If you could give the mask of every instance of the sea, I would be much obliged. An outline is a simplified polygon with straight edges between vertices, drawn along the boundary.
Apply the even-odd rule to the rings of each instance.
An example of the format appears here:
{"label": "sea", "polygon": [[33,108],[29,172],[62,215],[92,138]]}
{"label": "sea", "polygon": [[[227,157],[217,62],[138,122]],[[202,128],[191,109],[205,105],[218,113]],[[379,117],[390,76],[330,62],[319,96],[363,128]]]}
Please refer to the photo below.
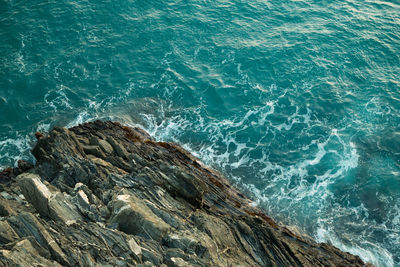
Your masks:
{"label": "sea", "polygon": [[54,126],[69,127],[92,120],[113,120],[129,125],[142,127],[158,140],[177,142],[205,163],[221,171],[256,204],[277,221],[312,237],[319,242],[327,242],[377,266],[400,266],[400,1],[396,0],[159,0],[67,0],[0,0],[0,168],[15,165],[18,158],[35,162],[30,150],[35,143],[34,133],[50,131]]}

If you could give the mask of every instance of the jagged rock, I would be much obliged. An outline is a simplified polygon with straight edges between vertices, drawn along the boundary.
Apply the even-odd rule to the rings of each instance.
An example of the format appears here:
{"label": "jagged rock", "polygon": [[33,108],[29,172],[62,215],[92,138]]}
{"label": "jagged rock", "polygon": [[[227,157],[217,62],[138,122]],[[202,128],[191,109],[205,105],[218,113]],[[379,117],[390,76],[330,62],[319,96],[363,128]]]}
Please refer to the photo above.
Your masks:
{"label": "jagged rock", "polygon": [[52,196],[52,194],[48,188],[42,183],[40,178],[38,175],[30,173],[23,173],[17,177],[18,184],[22,191],[25,197],[35,208],[42,216],[49,216],[50,214],[49,205],[49,201]]}
{"label": "jagged rock", "polygon": [[142,249],[132,237],[128,242],[129,247],[137,258],[140,260],[142,259]]}
{"label": "jagged rock", "polygon": [[168,266],[177,267],[190,267],[194,266],[190,264],[181,258],[177,257],[172,257],[170,258],[169,258],[167,262],[168,262]]}
{"label": "jagged rock", "polygon": [[251,201],[236,189],[219,173],[205,166],[197,159],[178,145],[171,143],[157,142],[141,129],[128,127],[112,122],[95,121],[68,129],[56,128],[47,134],[41,134],[32,152],[36,159],[36,165],[32,166],[21,162],[19,168],[10,168],[0,173],[1,186],[0,201],[0,266],[176,266],[365,266],[359,258],[327,244],[318,244],[311,240],[278,225],[262,211],[251,205]]}
{"label": "jagged rock", "polygon": [[11,248],[9,250],[5,249],[0,249],[0,265],[5,266],[19,266],[23,267],[40,266],[62,266],[58,263],[47,259],[41,255],[36,248],[35,244],[32,244],[29,239],[25,239],[18,242]]}
{"label": "jagged rock", "polygon": [[41,215],[45,217],[49,217],[55,220],[62,221],[65,223],[71,223],[82,219],[75,206],[66,199],[62,193],[58,192],[53,193],[48,189],[46,185],[41,182],[41,178],[37,175],[29,173],[25,173],[18,176],[17,179],[19,185],[25,197],[35,208]]}
{"label": "jagged rock", "polygon": [[164,235],[170,230],[170,226],[166,224],[163,220],[156,216],[146,204],[138,198],[132,195],[123,190],[110,204],[113,211],[110,223],[116,223],[123,232],[130,234],[139,235],[156,240],[161,240]]}
{"label": "jagged rock", "polygon": [[101,202],[91,191],[87,186],[81,183],[77,183],[72,193],[72,197],[69,197],[71,203],[73,203],[81,214],[92,221],[99,222],[104,222],[104,217],[108,217],[109,212],[107,208],[103,206]]}
{"label": "jagged rock", "polygon": [[114,139],[113,137],[109,136],[107,138],[108,143],[112,146],[112,147],[115,151],[118,156],[121,157],[127,158],[128,156],[128,154],[125,148]]}
{"label": "jagged rock", "polygon": [[7,221],[0,221],[0,243],[2,244],[6,244],[18,239],[19,237],[15,232],[11,226],[9,225]]}
{"label": "jagged rock", "polygon": [[74,205],[69,201],[68,201],[62,193],[58,192],[51,197],[49,201],[50,217],[51,218],[55,220],[61,221],[67,224],[70,224],[82,219],[82,218],[77,209],[75,205]]}
{"label": "jagged rock", "polygon": [[[0,198],[0,216],[7,216],[14,213],[14,212],[11,208],[8,202],[4,199]],[[5,192],[2,193],[6,193],[5,197],[9,196],[9,194]],[[11,199],[13,198],[9,198],[9,200]]]}
{"label": "jagged rock", "polygon": [[15,230],[19,237],[28,237],[32,236],[44,249],[47,249],[54,258],[54,259],[63,264],[67,264],[68,262],[67,258],[64,254],[61,249],[48,232],[45,228],[31,213],[24,212],[16,216],[8,218],[9,222]]}
{"label": "jagged rock", "polygon": [[99,158],[105,158],[105,156],[101,150],[99,146],[82,146],[83,149],[86,154],[89,154]]}
{"label": "jagged rock", "polygon": [[[103,151],[104,152],[109,155],[112,155],[114,151],[112,145],[110,145],[110,143],[103,139],[100,139],[94,136],[89,139],[90,143],[90,144],[99,146]],[[124,151],[122,151],[122,147],[120,153],[124,153]]]}
{"label": "jagged rock", "polygon": [[34,165],[26,161],[22,160],[18,160],[17,164],[18,164],[19,173],[20,172],[24,172],[29,170],[34,167]]}

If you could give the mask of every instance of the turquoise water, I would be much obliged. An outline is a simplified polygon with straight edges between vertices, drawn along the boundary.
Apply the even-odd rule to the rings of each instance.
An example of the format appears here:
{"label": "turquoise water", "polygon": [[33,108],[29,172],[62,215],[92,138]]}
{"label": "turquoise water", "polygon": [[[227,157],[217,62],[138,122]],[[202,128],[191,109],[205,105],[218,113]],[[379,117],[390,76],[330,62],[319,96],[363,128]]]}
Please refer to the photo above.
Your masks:
{"label": "turquoise water", "polygon": [[216,1],[195,0],[183,1],[54,1],[0,0],[0,166],[13,165],[18,158],[33,160],[29,150],[34,141],[32,137],[35,131],[46,131],[55,126],[69,126],[95,119],[111,119],[134,125],[141,125],[160,140],[177,141],[204,161],[225,173],[271,215],[279,221],[296,227],[320,241],[329,242],[346,251],[356,254],[378,266],[400,266],[400,3],[370,0],[315,1],[309,0],[287,1],[248,0]]}

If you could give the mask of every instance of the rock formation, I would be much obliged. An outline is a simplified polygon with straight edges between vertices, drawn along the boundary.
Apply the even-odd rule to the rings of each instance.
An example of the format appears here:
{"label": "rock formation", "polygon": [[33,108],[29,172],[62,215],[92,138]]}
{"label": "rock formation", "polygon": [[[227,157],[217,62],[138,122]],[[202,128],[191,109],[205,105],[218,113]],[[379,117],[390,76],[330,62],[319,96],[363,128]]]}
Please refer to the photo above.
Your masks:
{"label": "rock formation", "polygon": [[7,266],[317,266],[365,266],[359,258],[327,244],[319,244],[300,236],[277,224],[260,210],[251,205],[251,201],[230,185],[221,174],[205,166],[196,158],[176,144],[156,141],[141,129],[123,126],[118,123],[97,121],[80,125],[69,129],[55,128],[48,134],[36,134],[38,141],[32,152],[37,162],[34,166],[20,160],[18,168],[9,168],[0,173],[1,190],[0,197],[0,266]]}

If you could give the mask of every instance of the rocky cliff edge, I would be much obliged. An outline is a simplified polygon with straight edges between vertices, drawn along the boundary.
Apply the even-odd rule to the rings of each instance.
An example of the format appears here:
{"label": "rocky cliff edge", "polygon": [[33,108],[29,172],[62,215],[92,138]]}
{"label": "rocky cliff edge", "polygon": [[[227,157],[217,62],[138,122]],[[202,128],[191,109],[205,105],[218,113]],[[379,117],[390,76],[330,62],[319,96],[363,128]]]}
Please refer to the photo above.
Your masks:
{"label": "rocky cliff edge", "polygon": [[55,128],[48,134],[36,133],[38,141],[32,152],[37,161],[36,166],[20,160],[18,168],[9,168],[0,173],[0,266],[7,266],[318,266],[365,266],[359,258],[327,244],[319,244],[301,237],[278,225],[260,210],[252,206],[250,200],[229,184],[221,174],[207,167],[177,144],[156,141],[143,130],[124,126],[118,123],[97,121],[70,128]]}

